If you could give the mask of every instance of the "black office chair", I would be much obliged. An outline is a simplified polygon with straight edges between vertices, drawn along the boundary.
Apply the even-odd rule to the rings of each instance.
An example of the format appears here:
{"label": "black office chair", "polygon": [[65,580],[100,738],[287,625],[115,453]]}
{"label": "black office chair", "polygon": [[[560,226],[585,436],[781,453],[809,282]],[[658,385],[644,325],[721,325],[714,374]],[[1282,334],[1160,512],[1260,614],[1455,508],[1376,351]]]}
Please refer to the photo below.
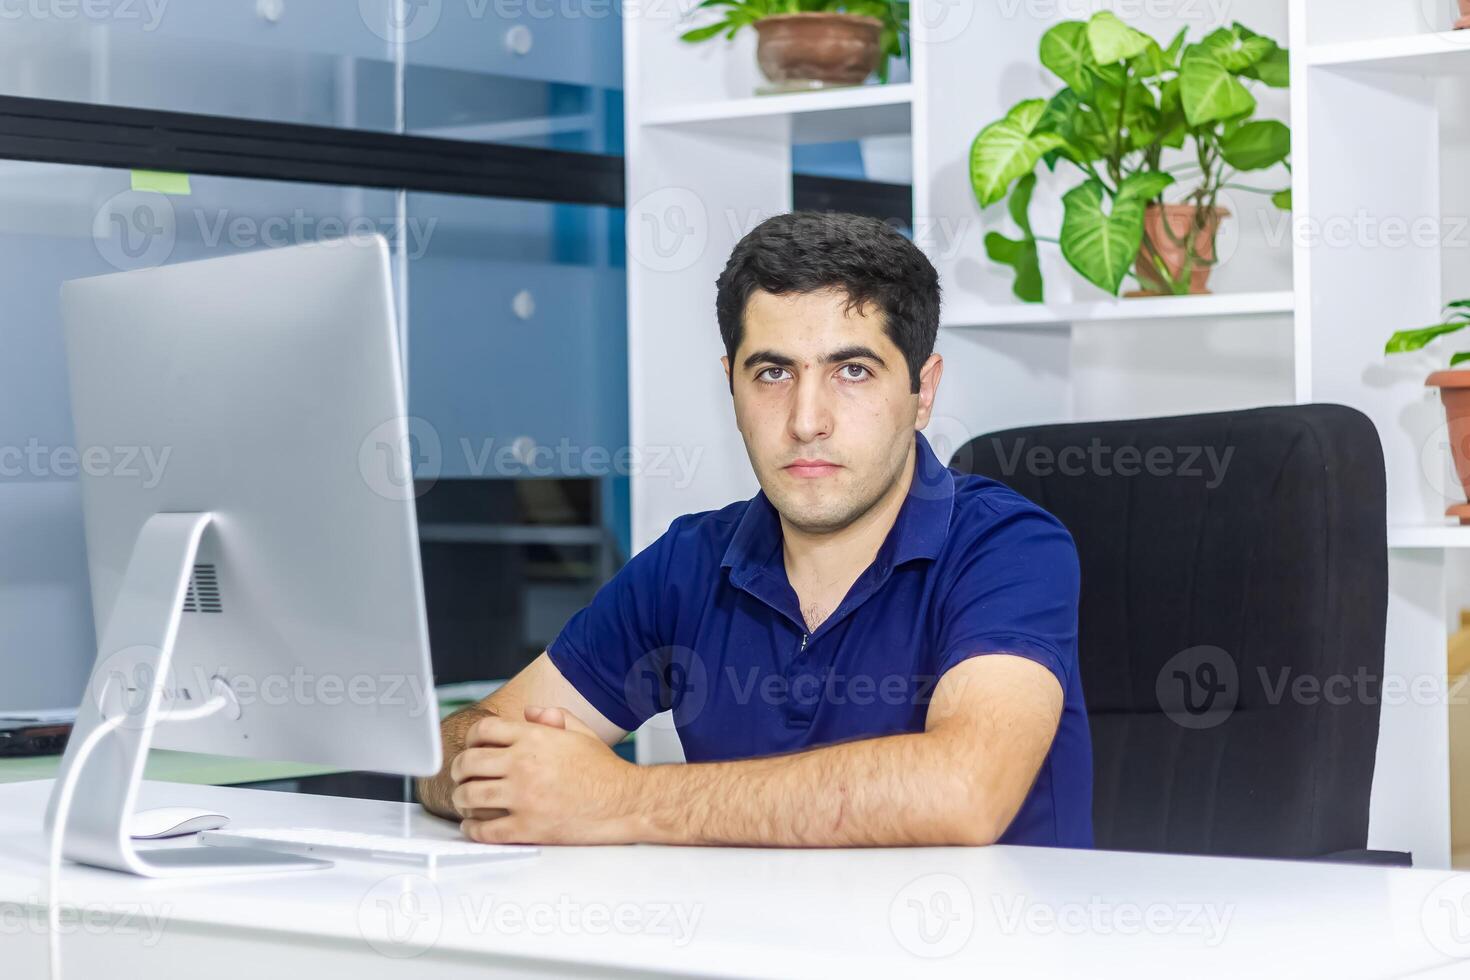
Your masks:
{"label": "black office chair", "polygon": [[1060,518],[1074,535],[1081,561],[1079,655],[1095,755],[1094,823],[1097,846],[1110,849],[1217,855],[1296,857],[1408,864],[1408,854],[1365,851],[1378,726],[1387,594],[1384,461],[1376,429],[1363,414],[1339,405],[1305,405],[1179,417],[1038,426],[992,433],[961,446],[950,465],[1004,482]]}

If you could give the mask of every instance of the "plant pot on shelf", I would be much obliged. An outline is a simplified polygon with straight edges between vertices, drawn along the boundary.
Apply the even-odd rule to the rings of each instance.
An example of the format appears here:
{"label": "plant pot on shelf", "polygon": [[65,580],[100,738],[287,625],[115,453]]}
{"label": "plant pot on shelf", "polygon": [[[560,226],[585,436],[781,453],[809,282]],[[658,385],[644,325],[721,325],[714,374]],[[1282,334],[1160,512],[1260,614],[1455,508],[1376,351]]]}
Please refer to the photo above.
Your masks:
{"label": "plant pot on shelf", "polygon": [[1454,29],[1463,29],[1470,28],[1470,0],[1459,0],[1459,7],[1460,15],[1454,25]]}
{"label": "plant pot on shelf", "polygon": [[880,42],[882,22],[874,17],[842,13],[806,12],[763,17],[753,24],[758,34],[757,58],[760,69],[772,85],[762,91],[785,91],[862,84],[877,68],[882,54]]}
{"label": "plant pot on shelf", "polygon": [[1144,221],[1144,239],[1135,263],[1135,272],[1146,288],[1126,292],[1129,297],[1175,295],[1169,284],[1160,281],[1160,276],[1153,259],[1155,253],[1162,259],[1171,280],[1178,282],[1184,274],[1188,236],[1194,235],[1194,259],[1189,274],[1188,294],[1208,294],[1208,280],[1215,262],[1215,243],[1220,221],[1231,214],[1226,208],[1214,206],[1201,220],[1197,215],[1201,209],[1194,205],[1153,203],[1146,207]]}
{"label": "plant pot on shelf", "polygon": [[[1439,387],[1442,403],[1445,410],[1450,450],[1456,473],[1465,492],[1470,498],[1470,369],[1451,369],[1433,372],[1426,380],[1426,386]],[[1460,524],[1470,524],[1470,503],[1457,503],[1446,509],[1446,516],[1458,517]]]}

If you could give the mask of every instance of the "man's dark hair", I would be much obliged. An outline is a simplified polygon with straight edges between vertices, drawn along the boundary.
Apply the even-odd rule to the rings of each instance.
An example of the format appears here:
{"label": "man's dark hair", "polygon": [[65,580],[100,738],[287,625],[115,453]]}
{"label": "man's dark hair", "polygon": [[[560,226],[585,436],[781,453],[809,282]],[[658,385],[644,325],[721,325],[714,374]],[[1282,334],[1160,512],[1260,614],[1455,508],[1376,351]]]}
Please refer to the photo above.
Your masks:
{"label": "man's dark hair", "polygon": [[839,288],[847,293],[846,311],[865,311],[870,302],[883,312],[885,332],[905,356],[913,392],[919,392],[919,371],[934,349],[939,324],[940,290],[936,270],[920,249],[891,226],[875,218],[846,213],[796,211],[768,218],[739,240],[717,282],[717,317],[722,338],[732,365],[743,333],[743,316],[748,299],[757,289],[774,294],[811,292],[826,288]]}

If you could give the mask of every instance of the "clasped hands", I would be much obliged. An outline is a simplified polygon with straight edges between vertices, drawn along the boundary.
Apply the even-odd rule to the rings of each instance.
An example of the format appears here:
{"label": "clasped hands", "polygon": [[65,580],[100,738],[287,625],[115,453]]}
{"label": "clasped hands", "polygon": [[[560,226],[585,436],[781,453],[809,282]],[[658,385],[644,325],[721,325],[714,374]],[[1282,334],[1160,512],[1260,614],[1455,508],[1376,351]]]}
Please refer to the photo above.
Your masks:
{"label": "clasped hands", "polygon": [[573,713],[561,708],[526,707],[523,721],[488,715],[467,729],[464,749],[453,759],[449,772],[455,786],[450,800],[463,819],[460,826],[466,838],[485,843],[608,844],[640,841],[640,768],[622,759]]}

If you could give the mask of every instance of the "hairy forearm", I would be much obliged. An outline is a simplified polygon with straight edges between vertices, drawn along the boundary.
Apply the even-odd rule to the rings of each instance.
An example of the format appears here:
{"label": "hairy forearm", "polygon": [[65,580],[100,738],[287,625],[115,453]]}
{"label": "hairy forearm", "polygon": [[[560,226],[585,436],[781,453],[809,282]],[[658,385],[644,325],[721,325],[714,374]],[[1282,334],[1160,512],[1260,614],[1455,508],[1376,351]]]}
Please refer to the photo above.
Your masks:
{"label": "hairy forearm", "polygon": [[653,843],[811,847],[834,846],[883,846],[993,843],[1013,814],[1005,804],[992,798],[972,736],[961,729],[889,736],[838,744],[794,754],[731,762],[647,767],[640,770],[637,808],[638,838]]}
{"label": "hairy forearm", "polygon": [[457,820],[460,815],[449,799],[456,785],[448,773],[454,758],[464,747],[466,730],[476,721],[493,713],[484,706],[476,705],[461,710],[444,719],[441,725],[441,736],[443,749],[443,761],[440,771],[431,777],[419,777],[415,783],[421,804],[429,811],[439,816]]}
{"label": "hairy forearm", "polygon": [[477,721],[487,716],[518,717],[525,706],[514,702],[510,694],[503,688],[480,703],[460,710],[441,721],[442,754],[443,758],[441,769],[433,776],[419,778],[416,783],[419,799],[426,809],[439,816],[455,820],[462,816],[450,800],[456,785],[450,775],[450,768],[456,755],[464,749],[468,729]]}

